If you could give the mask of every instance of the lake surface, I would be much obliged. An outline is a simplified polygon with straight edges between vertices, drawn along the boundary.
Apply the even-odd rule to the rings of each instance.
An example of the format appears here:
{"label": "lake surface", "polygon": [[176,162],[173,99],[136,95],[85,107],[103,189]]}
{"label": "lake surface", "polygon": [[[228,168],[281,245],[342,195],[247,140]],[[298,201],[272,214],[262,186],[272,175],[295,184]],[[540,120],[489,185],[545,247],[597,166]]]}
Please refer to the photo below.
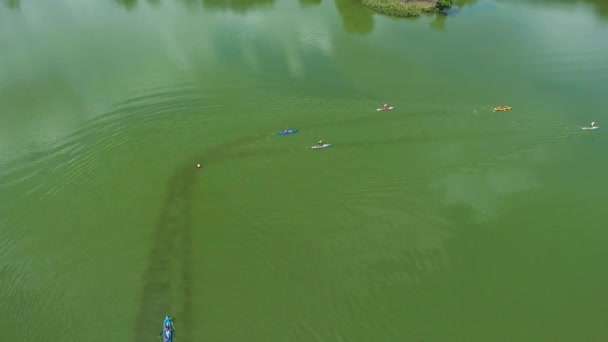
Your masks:
{"label": "lake surface", "polygon": [[[462,7],[446,16],[399,19],[376,15],[352,1],[87,0],[1,0],[0,11],[0,330],[5,341],[156,341],[165,313],[175,317],[177,341],[605,341],[608,337],[607,211],[608,129],[608,9],[603,1],[456,1]],[[300,131],[287,137],[274,134],[287,125]],[[321,139],[333,145],[325,150],[308,149]],[[513,105],[509,112],[493,112],[494,106]],[[396,108],[388,112],[375,111],[385,102]],[[594,120],[602,129],[580,130]]]}

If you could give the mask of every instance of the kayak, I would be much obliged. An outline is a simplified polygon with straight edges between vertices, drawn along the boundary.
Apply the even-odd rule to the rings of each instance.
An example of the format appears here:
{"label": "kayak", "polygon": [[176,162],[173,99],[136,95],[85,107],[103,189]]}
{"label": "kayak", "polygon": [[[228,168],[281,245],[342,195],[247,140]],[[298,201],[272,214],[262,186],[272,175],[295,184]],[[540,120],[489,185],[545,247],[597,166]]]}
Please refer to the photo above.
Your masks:
{"label": "kayak", "polygon": [[510,110],[513,108],[510,106],[502,106],[498,107],[496,107],[495,106],[494,111],[505,111]]}
{"label": "kayak", "polygon": [[587,127],[582,127],[583,130],[594,130],[599,128],[599,126],[585,126]]}
{"label": "kayak", "polygon": [[[163,323],[161,335],[162,335],[162,341],[165,342],[173,342],[174,328],[173,323],[170,317],[169,316],[165,316]],[[165,328],[167,324],[169,324],[169,328],[167,331]]]}
{"label": "kayak", "polygon": [[391,110],[395,107],[390,106],[392,107],[382,108],[378,108],[377,111],[386,111]]}
{"label": "kayak", "polygon": [[331,146],[331,144],[325,143],[326,144],[318,145],[311,146],[312,149],[316,149],[325,148]]}
{"label": "kayak", "polygon": [[287,131],[280,131],[276,133],[280,135],[285,135],[295,133],[299,130],[296,129],[291,129]]}

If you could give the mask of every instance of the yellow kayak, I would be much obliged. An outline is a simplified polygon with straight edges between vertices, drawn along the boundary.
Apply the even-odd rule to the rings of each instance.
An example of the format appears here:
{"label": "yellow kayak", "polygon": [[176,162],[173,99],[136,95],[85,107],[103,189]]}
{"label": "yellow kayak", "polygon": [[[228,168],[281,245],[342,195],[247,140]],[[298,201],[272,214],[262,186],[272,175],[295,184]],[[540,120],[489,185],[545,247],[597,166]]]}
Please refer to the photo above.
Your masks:
{"label": "yellow kayak", "polygon": [[496,107],[495,106],[494,111],[505,111],[510,110],[513,108],[510,106],[498,106],[500,107]]}

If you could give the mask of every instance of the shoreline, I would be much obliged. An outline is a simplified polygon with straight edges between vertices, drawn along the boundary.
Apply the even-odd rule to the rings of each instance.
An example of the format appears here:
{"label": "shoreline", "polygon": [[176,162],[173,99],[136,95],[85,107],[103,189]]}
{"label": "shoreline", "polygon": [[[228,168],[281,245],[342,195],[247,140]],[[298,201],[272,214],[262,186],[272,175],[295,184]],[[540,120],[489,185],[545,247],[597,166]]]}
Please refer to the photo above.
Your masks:
{"label": "shoreline", "polygon": [[452,5],[452,0],[361,0],[362,5],[372,10],[377,13],[391,16],[402,17],[417,17],[425,13],[437,13],[444,9],[450,8]]}

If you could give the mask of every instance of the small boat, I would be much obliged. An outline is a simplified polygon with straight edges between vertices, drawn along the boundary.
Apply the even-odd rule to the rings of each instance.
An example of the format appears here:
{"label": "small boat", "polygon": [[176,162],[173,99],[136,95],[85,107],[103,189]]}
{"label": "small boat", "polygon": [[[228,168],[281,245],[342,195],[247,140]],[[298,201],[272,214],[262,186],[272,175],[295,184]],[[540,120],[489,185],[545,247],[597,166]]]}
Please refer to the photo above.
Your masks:
{"label": "small boat", "polygon": [[174,328],[173,323],[171,317],[167,315],[164,319],[163,324],[163,328],[161,332],[163,342],[173,342]]}
{"label": "small boat", "polygon": [[395,107],[389,106],[385,106],[381,108],[377,108],[377,111],[388,111],[393,109]]}
{"label": "small boat", "polygon": [[288,129],[290,130],[285,130],[277,132],[277,134],[282,135],[286,135],[295,133],[299,130],[295,129]]}
{"label": "small boat", "polygon": [[507,111],[512,109],[512,107],[510,106],[504,105],[506,106],[499,106],[494,108],[495,113],[497,111]]}

